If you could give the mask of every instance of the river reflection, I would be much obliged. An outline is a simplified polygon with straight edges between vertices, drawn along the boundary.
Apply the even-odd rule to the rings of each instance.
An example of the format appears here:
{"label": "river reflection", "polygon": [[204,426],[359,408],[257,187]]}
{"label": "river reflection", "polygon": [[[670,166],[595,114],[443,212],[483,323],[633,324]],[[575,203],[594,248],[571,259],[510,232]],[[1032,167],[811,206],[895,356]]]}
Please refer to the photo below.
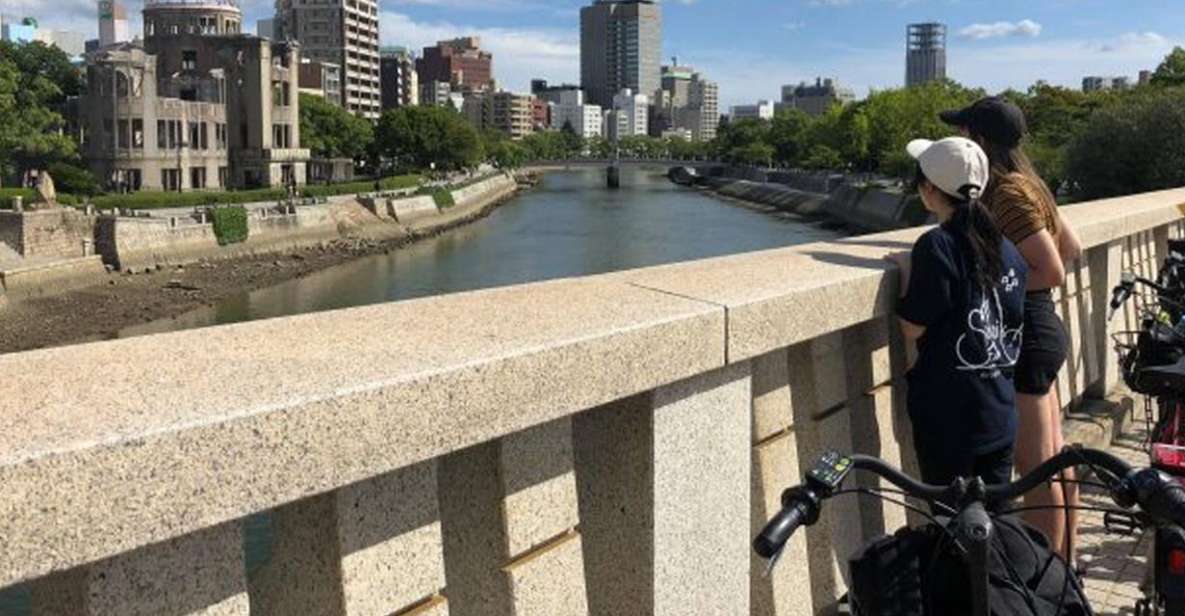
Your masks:
{"label": "river reflection", "polygon": [[566,277],[587,275],[778,247],[837,237],[834,232],[791,219],[780,219],[723,202],[707,194],[671,184],[657,167],[624,169],[621,191],[605,189],[603,169],[548,173],[540,185],[497,210],[489,218],[391,254],[369,257],[271,287],[234,296],[212,307],[199,309],[177,317],[130,327],[119,334],[124,337],[283,316]]}

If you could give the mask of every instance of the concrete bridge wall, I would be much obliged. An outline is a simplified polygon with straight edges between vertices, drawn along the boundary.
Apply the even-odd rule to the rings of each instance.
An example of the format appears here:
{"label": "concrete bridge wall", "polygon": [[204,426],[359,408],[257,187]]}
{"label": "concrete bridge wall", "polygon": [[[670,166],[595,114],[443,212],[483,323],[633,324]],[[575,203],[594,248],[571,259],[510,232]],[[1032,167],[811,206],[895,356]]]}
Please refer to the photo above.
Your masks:
{"label": "concrete bridge wall", "polygon": [[[874,454],[913,468],[901,387],[906,356],[891,317],[896,275],[882,257],[908,247],[919,229],[639,270],[0,357],[5,387],[0,413],[0,588],[24,583],[37,614],[452,614],[457,615],[812,614],[844,591],[839,566],[861,541],[906,522],[900,510],[850,500],[830,508],[822,523],[795,539],[774,578],[764,578],[749,551],[750,536],[778,506],[778,496],[822,450],[832,448]],[[1067,402],[1109,391],[1119,376],[1107,336],[1133,315],[1104,321],[1109,291],[1123,270],[1153,268],[1180,226],[1184,189],[1073,206],[1066,210],[1089,249],[1056,299],[1073,333],[1072,359],[1059,385]],[[269,559],[248,569],[243,558],[244,527],[257,525],[264,512],[272,541]]]}

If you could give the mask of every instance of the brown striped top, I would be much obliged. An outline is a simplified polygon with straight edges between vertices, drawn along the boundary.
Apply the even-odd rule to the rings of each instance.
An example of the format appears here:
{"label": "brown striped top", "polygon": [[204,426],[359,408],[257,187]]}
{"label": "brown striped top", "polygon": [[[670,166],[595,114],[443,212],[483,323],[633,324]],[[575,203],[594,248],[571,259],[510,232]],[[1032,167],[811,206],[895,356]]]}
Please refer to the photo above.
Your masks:
{"label": "brown striped top", "polygon": [[1056,203],[1049,197],[1048,192],[1022,173],[1010,173],[991,178],[997,184],[988,190],[984,198],[984,203],[995,218],[997,224],[1004,236],[1017,245],[1042,230],[1046,230],[1056,239],[1060,230]]}

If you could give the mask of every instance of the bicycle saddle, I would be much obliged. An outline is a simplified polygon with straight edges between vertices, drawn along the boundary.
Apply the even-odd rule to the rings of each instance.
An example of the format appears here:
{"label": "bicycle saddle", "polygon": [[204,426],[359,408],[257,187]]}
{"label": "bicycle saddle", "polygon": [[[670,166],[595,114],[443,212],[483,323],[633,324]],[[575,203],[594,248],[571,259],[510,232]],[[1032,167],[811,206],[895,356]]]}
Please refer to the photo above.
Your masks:
{"label": "bicycle saddle", "polygon": [[1185,394],[1185,357],[1172,364],[1151,367],[1140,370],[1139,375],[1140,389],[1156,393],[1152,395],[1180,395]]}

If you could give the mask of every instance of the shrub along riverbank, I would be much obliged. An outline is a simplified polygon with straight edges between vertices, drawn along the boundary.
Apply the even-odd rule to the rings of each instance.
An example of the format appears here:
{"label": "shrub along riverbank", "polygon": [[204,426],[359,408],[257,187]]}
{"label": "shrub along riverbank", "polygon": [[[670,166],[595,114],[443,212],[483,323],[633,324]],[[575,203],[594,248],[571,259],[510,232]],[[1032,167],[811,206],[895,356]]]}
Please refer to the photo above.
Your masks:
{"label": "shrub along riverbank", "polygon": [[[175,192],[147,191],[125,194],[102,195],[90,198],[89,202],[99,209],[139,209],[144,210],[180,207],[196,207],[208,205],[240,205],[249,203],[278,202],[286,198],[287,192],[283,189],[270,188],[253,190],[209,192],[198,191],[181,193]],[[308,185],[300,187],[298,194],[303,198],[325,197],[365,193],[375,191],[375,182],[370,180],[324,185]],[[379,190],[384,191],[410,189],[419,186],[423,178],[416,174],[386,177],[379,181]],[[34,189],[0,189],[0,209],[11,209],[13,197],[21,196],[26,204],[31,204],[38,195]],[[62,205],[79,206],[86,200],[73,195],[59,193],[58,200]]]}

